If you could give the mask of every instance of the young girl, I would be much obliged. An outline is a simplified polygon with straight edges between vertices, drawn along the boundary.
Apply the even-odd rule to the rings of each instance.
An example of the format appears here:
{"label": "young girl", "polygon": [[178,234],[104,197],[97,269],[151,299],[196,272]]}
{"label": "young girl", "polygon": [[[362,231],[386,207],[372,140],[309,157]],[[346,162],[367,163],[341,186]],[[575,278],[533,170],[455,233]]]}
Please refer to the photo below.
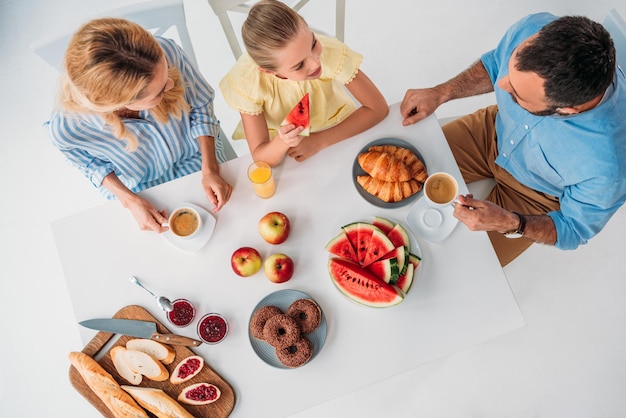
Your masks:
{"label": "young girl", "polygon": [[[261,160],[275,166],[287,155],[300,162],[329,146],[363,131],[380,122],[388,114],[388,106],[383,96],[372,82],[359,68],[362,57],[337,40],[313,33],[303,18],[288,6],[276,0],[261,0],[252,7],[242,29],[242,37],[248,54],[244,54],[220,83],[222,94],[229,105],[240,112],[242,122],[233,135],[234,139],[246,138],[254,160]],[[298,135],[305,129],[292,124],[280,126],[284,118],[307,92],[310,97],[311,134],[307,137]],[[361,105],[358,109],[346,89]]]}

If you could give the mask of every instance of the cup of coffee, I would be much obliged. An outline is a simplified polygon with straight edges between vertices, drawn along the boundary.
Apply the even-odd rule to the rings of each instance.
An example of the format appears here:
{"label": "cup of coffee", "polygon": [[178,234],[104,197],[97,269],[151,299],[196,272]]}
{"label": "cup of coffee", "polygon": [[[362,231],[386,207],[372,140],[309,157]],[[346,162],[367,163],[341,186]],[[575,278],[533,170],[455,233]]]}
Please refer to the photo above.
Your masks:
{"label": "cup of coffee", "polygon": [[201,218],[199,214],[195,209],[188,207],[179,207],[170,215],[168,223],[171,233],[180,238],[190,238],[196,234],[199,231],[202,224]]}
{"label": "cup of coffee", "polygon": [[429,176],[424,184],[424,196],[428,204],[433,207],[443,207],[451,204],[455,200],[458,195],[458,184],[455,178],[450,174],[443,172],[439,172],[428,175]]}

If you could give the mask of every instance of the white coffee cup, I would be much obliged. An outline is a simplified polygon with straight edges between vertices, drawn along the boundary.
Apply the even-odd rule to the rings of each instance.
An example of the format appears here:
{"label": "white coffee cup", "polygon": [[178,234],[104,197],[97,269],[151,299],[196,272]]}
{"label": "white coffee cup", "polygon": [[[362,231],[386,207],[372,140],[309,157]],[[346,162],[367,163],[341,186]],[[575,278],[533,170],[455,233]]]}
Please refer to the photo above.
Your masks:
{"label": "white coffee cup", "polygon": [[442,172],[435,172],[437,173],[430,174],[424,184],[424,197],[427,203],[432,207],[443,207],[449,205],[454,202],[458,195],[458,184],[455,178],[448,173]]}
{"label": "white coffee cup", "polygon": [[168,223],[169,228],[173,235],[185,239],[193,237],[200,229],[202,225],[202,221],[200,215],[195,209],[188,207],[180,207],[173,211],[169,218]]}

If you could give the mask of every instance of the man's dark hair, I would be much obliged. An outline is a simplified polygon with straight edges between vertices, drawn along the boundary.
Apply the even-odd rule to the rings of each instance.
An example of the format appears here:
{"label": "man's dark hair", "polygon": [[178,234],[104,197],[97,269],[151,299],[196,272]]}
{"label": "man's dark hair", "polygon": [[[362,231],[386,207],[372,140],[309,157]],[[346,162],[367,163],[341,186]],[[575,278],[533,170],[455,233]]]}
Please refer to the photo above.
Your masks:
{"label": "man's dark hair", "polygon": [[616,64],[615,47],[608,31],[600,24],[582,16],[564,16],[546,25],[538,32],[538,36],[517,53],[516,69],[520,71],[528,71],[536,73],[545,80],[545,96],[553,107],[570,107],[583,104],[603,94],[613,80]]}

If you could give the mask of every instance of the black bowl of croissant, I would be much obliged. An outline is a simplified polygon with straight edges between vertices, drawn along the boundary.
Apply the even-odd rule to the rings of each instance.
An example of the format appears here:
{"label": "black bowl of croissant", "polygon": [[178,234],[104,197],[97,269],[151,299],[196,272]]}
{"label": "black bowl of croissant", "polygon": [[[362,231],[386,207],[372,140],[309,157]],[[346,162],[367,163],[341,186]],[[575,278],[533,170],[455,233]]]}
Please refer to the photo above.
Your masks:
{"label": "black bowl of croissant", "polygon": [[415,200],[421,191],[428,174],[423,157],[409,142],[396,138],[380,138],[369,143],[358,152],[353,165],[353,179],[357,190],[364,199],[373,205],[385,208],[393,208],[403,206]]}

